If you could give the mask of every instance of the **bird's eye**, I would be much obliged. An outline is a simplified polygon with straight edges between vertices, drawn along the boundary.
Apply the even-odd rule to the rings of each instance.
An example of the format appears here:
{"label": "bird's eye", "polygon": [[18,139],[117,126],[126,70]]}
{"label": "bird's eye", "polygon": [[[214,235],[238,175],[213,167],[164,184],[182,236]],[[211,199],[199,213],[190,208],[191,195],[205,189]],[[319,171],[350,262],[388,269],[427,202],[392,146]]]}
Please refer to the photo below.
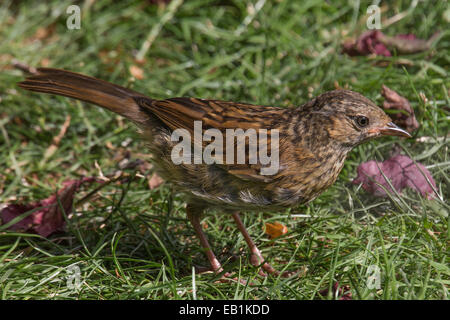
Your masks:
{"label": "bird's eye", "polygon": [[369,119],[367,117],[363,116],[357,116],[355,119],[356,124],[360,127],[365,127],[369,125]]}

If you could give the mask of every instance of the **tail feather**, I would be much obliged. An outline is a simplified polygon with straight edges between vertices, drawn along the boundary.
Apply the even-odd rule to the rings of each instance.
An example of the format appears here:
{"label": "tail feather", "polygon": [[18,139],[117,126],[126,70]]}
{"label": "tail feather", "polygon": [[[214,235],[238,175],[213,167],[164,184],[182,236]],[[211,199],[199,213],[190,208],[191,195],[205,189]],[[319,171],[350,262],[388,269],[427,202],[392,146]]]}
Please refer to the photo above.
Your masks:
{"label": "tail feather", "polygon": [[32,91],[59,95],[77,99],[98,105],[123,116],[135,122],[143,122],[149,117],[142,112],[135,98],[146,98],[142,94],[126,88],[98,79],[80,74],[59,69],[47,68],[38,68],[36,74],[29,77],[24,81],[17,83],[19,87]]}

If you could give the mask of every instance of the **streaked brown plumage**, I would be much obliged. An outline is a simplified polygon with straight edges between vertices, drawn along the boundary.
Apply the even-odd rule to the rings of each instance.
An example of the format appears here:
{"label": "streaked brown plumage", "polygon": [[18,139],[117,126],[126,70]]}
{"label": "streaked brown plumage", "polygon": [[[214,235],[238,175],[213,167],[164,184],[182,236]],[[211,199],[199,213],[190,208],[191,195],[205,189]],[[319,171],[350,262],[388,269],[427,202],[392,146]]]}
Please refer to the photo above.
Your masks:
{"label": "streaked brown plumage", "polygon": [[[295,206],[312,200],[337,180],[347,154],[354,146],[383,134],[387,135],[410,136],[406,132],[395,126],[387,115],[372,102],[360,94],[347,90],[338,90],[327,92],[297,108],[289,109],[232,102],[191,98],[174,98],[162,100],[155,100],[133,91],[104,81],[63,70],[43,68],[19,84],[23,89],[66,96],[102,106],[131,120],[140,128],[146,140],[158,174],[186,195],[187,213],[215,271],[222,270],[201,229],[199,221],[201,213],[207,208],[215,208],[231,213],[252,251],[252,263],[263,267],[267,272],[277,272],[265,262],[241,222],[237,210],[250,211],[271,211]],[[183,128],[193,133],[195,120],[202,121],[204,131],[212,127],[223,132],[227,129],[279,129],[279,150],[269,150],[273,152],[279,151],[280,170],[275,175],[260,175],[261,163],[251,164],[174,164],[171,159],[171,150],[176,143],[170,139],[173,130]]]}

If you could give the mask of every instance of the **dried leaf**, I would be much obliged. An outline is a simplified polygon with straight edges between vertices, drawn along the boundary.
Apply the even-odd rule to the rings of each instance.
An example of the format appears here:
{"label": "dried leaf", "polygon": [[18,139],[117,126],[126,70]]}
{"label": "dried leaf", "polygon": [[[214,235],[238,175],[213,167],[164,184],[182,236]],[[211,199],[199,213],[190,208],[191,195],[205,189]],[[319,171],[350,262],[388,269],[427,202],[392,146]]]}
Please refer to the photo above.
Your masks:
{"label": "dried leaf", "polygon": [[155,173],[154,173],[150,179],[149,178],[148,184],[150,189],[154,189],[160,186],[164,181],[160,176]]}
{"label": "dried leaf", "polygon": [[414,34],[405,34],[392,37],[388,36],[377,30],[371,30],[363,33],[355,40],[348,40],[343,43],[343,52],[344,52],[351,56],[376,54],[375,55],[388,57],[392,55],[388,48],[394,49],[401,54],[408,54],[425,51],[429,49],[439,34],[439,32],[435,33],[429,40],[418,39]]}
{"label": "dried leaf", "polygon": [[51,25],[44,27],[38,27],[36,31],[32,38],[36,40],[44,40],[50,38],[54,33],[56,29],[56,24],[51,24]]}
{"label": "dried leaf", "polygon": [[45,67],[49,67],[51,63],[51,60],[47,58],[42,58],[40,62],[40,66]]}
{"label": "dried leaf", "polygon": [[273,222],[275,223],[266,223],[265,226],[265,233],[269,235],[271,239],[274,239],[279,237],[287,233],[288,231],[287,227],[282,224],[278,222]]}
{"label": "dried leaf", "polygon": [[386,110],[395,110],[399,111],[394,114],[390,113],[391,118],[393,119],[394,123],[403,128],[407,131],[411,133],[419,127],[419,123],[415,117],[414,111],[410,104],[408,100],[393,90],[384,85],[382,87],[381,93],[385,100],[382,107]]}
{"label": "dried leaf", "polygon": [[429,40],[418,39],[415,35],[411,34],[398,35],[394,37],[387,36],[382,33],[378,36],[378,40],[389,47],[394,48],[401,54],[410,54],[425,51],[429,49],[433,43],[440,33],[436,32]]}
{"label": "dried leaf", "polygon": [[429,171],[420,163],[415,163],[408,156],[402,155],[398,155],[380,163],[373,160],[360,164],[357,169],[358,176],[353,181],[354,184],[362,184],[363,189],[376,196],[386,196],[386,193],[382,186],[392,193],[393,191],[384,177],[388,179],[397,192],[401,192],[403,189],[408,187],[417,191],[422,195],[430,199],[435,196],[433,188],[436,190],[436,184]]}
{"label": "dried leaf", "polygon": [[129,70],[132,76],[139,80],[142,80],[144,77],[144,71],[140,68],[134,65],[131,65],[129,68]]}
{"label": "dried leaf", "polygon": [[0,217],[4,225],[18,216],[34,209],[36,210],[18,222],[10,226],[8,229],[16,231],[25,232],[36,233],[46,238],[53,233],[64,229],[65,222],[61,207],[62,207],[67,216],[71,212],[74,196],[79,187],[84,183],[92,183],[96,179],[92,177],[88,177],[78,180],[70,180],[63,182],[64,188],[48,198],[29,204],[10,204],[0,211]]}
{"label": "dried leaf", "polygon": [[370,30],[372,31],[367,31],[360,35],[356,41],[352,41],[352,40],[344,42],[343,47],[344,52],[351,56],[376,54],[374,55],[388,56],[386,57],[392,56],[390,52],[387,48],[379,39],[381,31],[377,30]]}

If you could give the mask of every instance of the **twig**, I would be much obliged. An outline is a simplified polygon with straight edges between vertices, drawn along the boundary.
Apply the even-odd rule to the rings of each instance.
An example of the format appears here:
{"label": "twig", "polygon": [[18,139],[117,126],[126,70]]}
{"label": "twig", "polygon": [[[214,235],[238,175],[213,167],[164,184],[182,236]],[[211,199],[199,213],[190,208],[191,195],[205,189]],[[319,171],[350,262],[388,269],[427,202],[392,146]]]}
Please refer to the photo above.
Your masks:
{"label": "twig", "polygon": [[70,124],[71,119],[70,115],[67,115],[65,120],[59,131],[58,135],[54,136],[52,144],[47,148],[44,154],[43,158],[41,162],[41,165],[49,158],[54,154],[57,149],[59,144],[66,132]]}
{"label": "twig", "polygon": [[12,65],[13,67],[22,71],[28,74],[36,74],[38,73],[37,69],[19,61],[15,59],[12,60]]}

